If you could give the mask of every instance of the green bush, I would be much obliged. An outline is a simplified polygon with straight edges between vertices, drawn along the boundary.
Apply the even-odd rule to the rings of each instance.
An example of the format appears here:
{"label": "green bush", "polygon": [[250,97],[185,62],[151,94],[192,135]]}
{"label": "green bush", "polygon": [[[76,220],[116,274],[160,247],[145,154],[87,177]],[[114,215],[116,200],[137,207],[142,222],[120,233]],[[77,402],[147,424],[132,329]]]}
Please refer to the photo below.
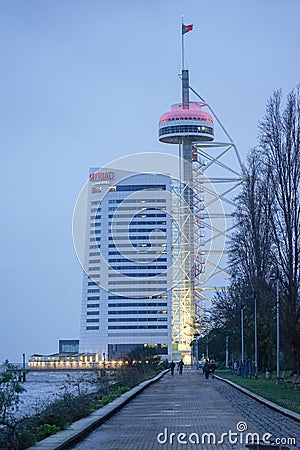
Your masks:
{"label": "green bush", "polygon": [[111,396],[106,396],[108,395],[104,396],[103,396],[100,402],[100,405],[103,406],[111,402],[112,399]]}
{"label": "green bush", "polygon": [[116,386],[116,387],[115,391],[118,396],[121,395],[126,392],[130,390],[130,387],[125,385],[120,385]]}
{"label": "green bush", "polygon": [[69,424],[86,416],[90,413],[95,405],[95,400],[92,396],[86,395],[81,395],[77,397],[71,394],[65,394],[63,397],[57,400],[52,403],[41,412],[38,416],[38,421],[40,425],[45,423],[51,425],[55,425],[62,429],[66,428]]}
{"label": "green bush", "polygon": [[26,390],[24,388],[19,380],[19,375],[18,368],[7,360],[6,360],[0,373],[0,425],[6,427],[13,423],[15,419],[15,413],[18,409],[20,401],[20,394]]}
{"label": "green bush", "polygon": [[35,434],[36,440],[39,441],[46,438],[47,437],[56,433],[61,429],[59,426],[55,425],[48,424],[44,424],[37,427]]}

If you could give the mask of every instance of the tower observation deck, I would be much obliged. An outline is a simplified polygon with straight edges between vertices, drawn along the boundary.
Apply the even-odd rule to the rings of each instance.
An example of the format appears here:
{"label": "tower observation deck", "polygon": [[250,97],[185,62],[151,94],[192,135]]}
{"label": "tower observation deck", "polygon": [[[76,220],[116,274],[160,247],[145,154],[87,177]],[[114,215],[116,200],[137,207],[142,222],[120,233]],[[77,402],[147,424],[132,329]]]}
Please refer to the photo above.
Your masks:
{"label": "tower observation deck", "polygon": [[162,115],[159,122],[159,139],[161,142],[173,144],[181,144],[184,138],[188,138],[191,142],[198,141],[211,141],[214,137],[214,132],[213,121],[210,114],[202,110],[202,106],[206,106],[204,103],[196,102],[189,102],[187,109],[183,104],[175,104],[171,106],[171,110]]}

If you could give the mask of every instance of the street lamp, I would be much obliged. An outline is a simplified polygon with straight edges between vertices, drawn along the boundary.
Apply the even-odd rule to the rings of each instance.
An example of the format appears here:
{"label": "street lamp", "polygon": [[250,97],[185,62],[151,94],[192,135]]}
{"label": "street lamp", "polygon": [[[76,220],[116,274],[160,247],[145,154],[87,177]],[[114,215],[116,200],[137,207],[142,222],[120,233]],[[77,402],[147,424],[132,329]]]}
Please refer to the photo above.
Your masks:
{"label": "street lamp", "polygon": [[241,356],[242,366],[244,366],[244,305],[242,302],[241,307]]}
{"label": "street lamp", "polygon": [[200,334],[199,333],[195,333],[194,336],[195,341],[194,341],[196,345],[196,350],[195,354],[196,358],[196,370],[200,369],[199,368],[199,350],[198,341],[200,337]]}
{"label": "street lamp", "polygon": [[254,303],[254,324],[255,334],[254,338],[255,342],[255,377],[257,380],[258,374],[258,352],[257,333],[257,304],[256,297],[255,293],[253,293]]}
{"label": "street lamp", "polygon": [[278,271],[277,273],[273,273],[270,278],[270,281],[276,281],[276,381],[278,384],[278,381],[280,377],[280,317],[279,292],[279,280]]}
{"label": "street lamp", "polygon": [[255,374],[255,378],[259,377],[258,376],[258,352],[257,333],[257,304],[255,292],[253,292],[245,299],[249,300],[253,299],[254,301],[254,354]]}
{"label": "street lamp", "polygon": [[226,359],[225,366],[227,370],[229,367],[229,338],[230,337],[226,336]]}
{"label": "street lamp", "polygon": [[208,344],[209,344],[208,333],[206,336],[206,355],[207,359],[209,357],[209,353]]}

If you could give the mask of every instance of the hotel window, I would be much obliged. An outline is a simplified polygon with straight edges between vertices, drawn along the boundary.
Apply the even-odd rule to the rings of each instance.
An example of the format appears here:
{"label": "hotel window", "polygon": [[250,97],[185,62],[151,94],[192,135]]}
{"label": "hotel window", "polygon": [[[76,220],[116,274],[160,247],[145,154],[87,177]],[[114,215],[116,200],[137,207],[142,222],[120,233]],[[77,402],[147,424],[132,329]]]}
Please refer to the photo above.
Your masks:
{"label": "hotel window", "polygon": [[133,192],[141,190],[166,190],[166,185],[153,185],[148,184],[144,185],[117,185],[115,190],[123,192],[125,191],[129,191]]}
{"label": "hotel window", "polygon": [[123,329],[123,330],[128,329],[166,329],[168,328],[167,325],[134,325],[130,326],[124,325],[120,325],[118,326],[108,326],[109,331],[110,330]]}
{"label": "hotel window", "polygon": [[[118,311],[114,310],[108,312],[109,315],[119,315],[117,314],[123,315],[121,314],[133,315],[137,314],[148,315],[153,314],[151,315],[163,314],[167,314],[167,311],[165,310],[129,310],[125,309],[127,310],[122,310]],[[129,306],[127,305],[122,305],[125,306]],[[130,320],[132,319],[127,319]]]}
{"label": "hotel window", "polygon": [[[146,317],[142,318],[136,317],[131,318],[129,317],[125,318],[121,317],[123,318],[108,318],[108,322],[156,322],[161,321],[165,322],[169,319],[165,318],[152,318]],[[97,319],[91,319],[91,321],[97,321]],[[86,320],[89,321],[90,319]]]}
{"label": "hotel window", "polygon": [[[118,307],[116,308],[131,307],[167,307],[167,303],[127,303],[123,302],[125,303],[109,303],[108,306],[109,308]],[[121,310],[123,311],[116,312],[116,314],[120,313],[121,314],[125,313],[126,310]],[[109,314],[113,314],[113,312],[109,312]]]}

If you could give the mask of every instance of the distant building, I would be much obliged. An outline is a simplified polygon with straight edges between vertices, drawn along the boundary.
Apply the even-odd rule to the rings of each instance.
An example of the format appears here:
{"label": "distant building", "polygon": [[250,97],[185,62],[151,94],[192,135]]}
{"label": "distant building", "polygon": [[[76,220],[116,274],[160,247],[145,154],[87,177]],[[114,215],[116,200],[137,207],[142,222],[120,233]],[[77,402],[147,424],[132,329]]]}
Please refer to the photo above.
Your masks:
{"label": "distant building", "polygon": [[143,347],[148,346],[156,348],[158,353],[170,358],[172,354],[171,306],[171,253],[170,180],[169,175],[144,173],[138,174],[120,170],[90,169],[87,211],[85,254],[81,314],[79,353],[98,353],[101,359],[114,359],[124,356],[138,346]]}
{"label": "distant building", "polygon": [[59,352],[51,354],[34,354],[29,357],[28,362],[28,368],[36,370],[41,370],[45,369],[49,370],[56,369],[69,369],[92,368],[97,365],[99,361],[97,352],[93,354],[89,353],[79,353],[79,340],[68,339],[70,340],[59,340]]}
{"label": "distant building", "polygon": [[79,351],[79,340],[59,340],[59,353],[78,353]]}

